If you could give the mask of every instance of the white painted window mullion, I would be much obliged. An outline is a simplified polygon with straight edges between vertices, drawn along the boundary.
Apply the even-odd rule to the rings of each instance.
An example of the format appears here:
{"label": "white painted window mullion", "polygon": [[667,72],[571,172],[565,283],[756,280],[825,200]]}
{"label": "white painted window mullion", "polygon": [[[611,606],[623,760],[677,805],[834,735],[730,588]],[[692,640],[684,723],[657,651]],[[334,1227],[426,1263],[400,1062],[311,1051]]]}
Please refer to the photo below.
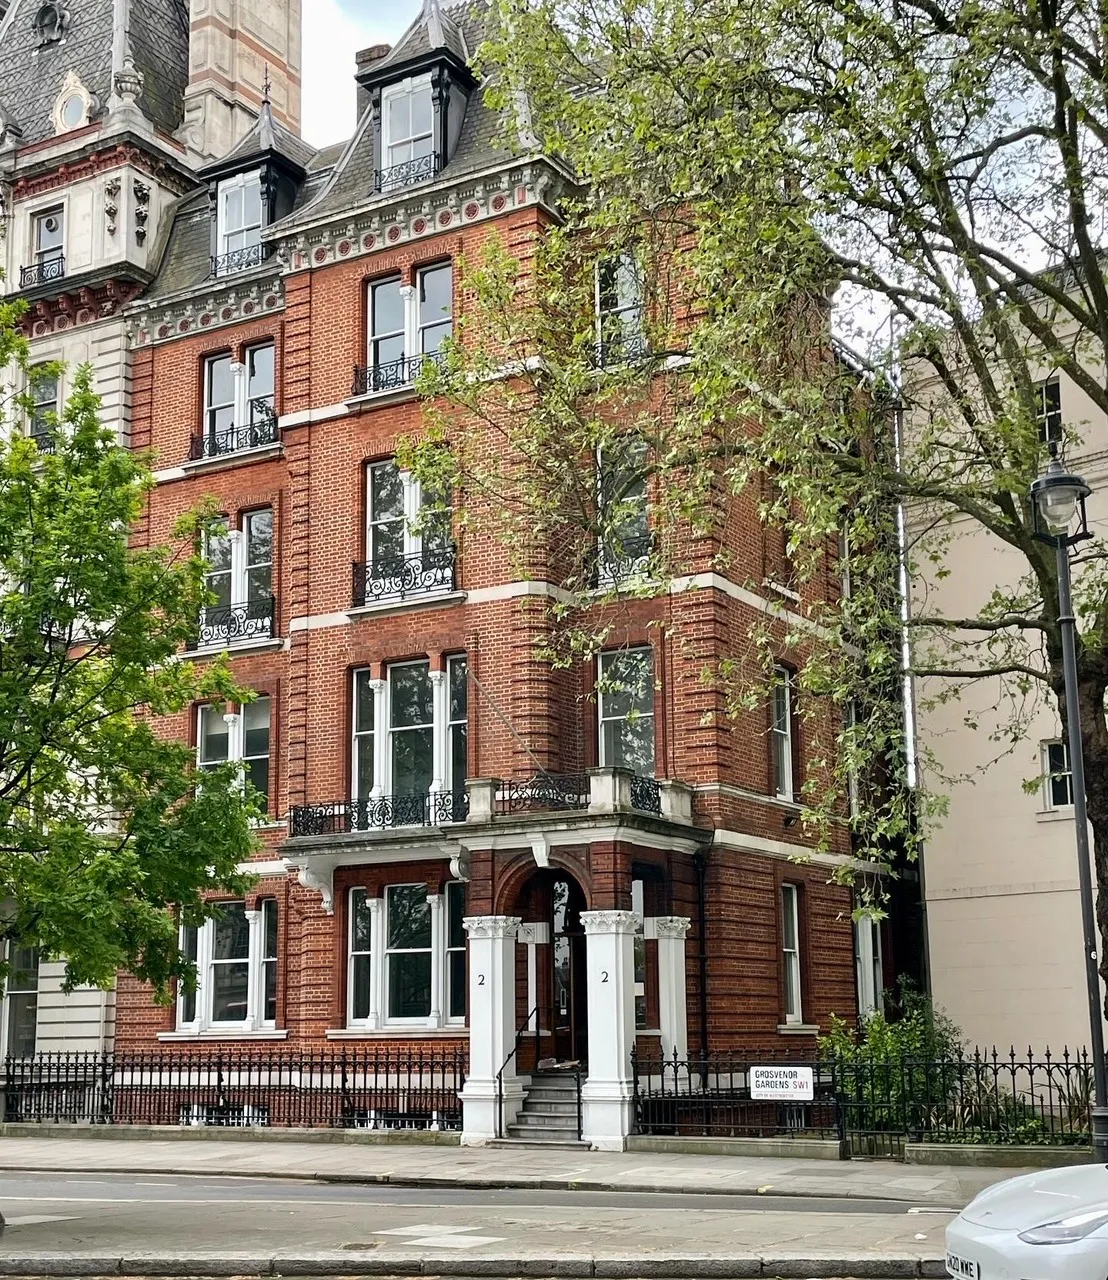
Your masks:
{"label": "white painted window mullion", "polygon": [[371,795],[371,799],[377,799],[388,793],[388,785],[391,781],[390,757],[391,735],[387,692],[387,681],[379,679],[370,681],[374,696],[374,781]]}
{"label": "white painted window mullion", "polygon": [[260,960],[262,949],[262,937],[261,933],[262,913],[257,909],[244,911],[249,931],[248,944],[248,970],[247,1003],[245,1022],[245,1029],[249,1031],[255,1030],[259,1027],[262,1005],[262,968]]}
{"label": "white painted window mullion", "polygon": [[429,1028],[440,1028],[443,1024],[443,1010],[445,1006],[445,944],[443,899],[442,895],[428,895],[427,901],[431,911],[431,1006],[427,1023]]}
{"label": "white painted window mullion", "polygon": [[432,796],[446,789],[447,754],[448,750],[448,691],[445,671],[429,671],[429,677],[432,687],[432,777],[429,792]]}
{"label": "white painted window mullion", "polygon": [[370,914],[371,940],[370,969],[370,1003],[367,1025],[370,1030],[379,1030],[383,1023],[382,1010],[384,1001],[385,961],[385,952],[384,903],[382,897],[368,898],[366,904]]}

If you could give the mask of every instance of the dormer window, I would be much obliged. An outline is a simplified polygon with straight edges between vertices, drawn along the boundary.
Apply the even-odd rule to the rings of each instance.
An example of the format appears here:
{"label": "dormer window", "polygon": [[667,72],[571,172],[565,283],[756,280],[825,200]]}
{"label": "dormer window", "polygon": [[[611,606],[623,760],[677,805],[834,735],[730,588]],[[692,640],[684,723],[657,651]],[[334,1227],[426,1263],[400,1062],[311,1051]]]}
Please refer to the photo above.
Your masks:
{"label": "dormer window", "polygon": [[375,173],[375,187],[378,192],[386,193],[434,177],[440,168],[439,157],[434,148],[431,79],[429,75],[408,79],[384,89],[381,96],[381,153],[383,164]]}
{"label": "dormer window", "polygon": [[254,170],[225,179],[218,184],[217,205],[217,247],[212,264],[212,274],[218,276],[229,274],[259,265],[265,259],[261,241],[262,211],[260,171]]}

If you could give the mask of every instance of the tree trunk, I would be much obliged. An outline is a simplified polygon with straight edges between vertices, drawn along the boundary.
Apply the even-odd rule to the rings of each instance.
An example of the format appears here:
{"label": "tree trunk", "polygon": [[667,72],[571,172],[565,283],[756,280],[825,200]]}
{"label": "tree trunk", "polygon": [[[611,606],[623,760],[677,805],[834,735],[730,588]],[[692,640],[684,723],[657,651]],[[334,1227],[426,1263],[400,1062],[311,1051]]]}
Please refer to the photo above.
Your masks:
{"label": "tree trunk", "polygon": [[[1100,672],[1091,673],[1079,666],[1078,686],[1082,744],[1085,772],[1087,810],[1093,845],[1093,872],[1097,934],[1098,967],[1102,985],[1100,1003],[1102,1014],[1108,1017],[1108,874],[1108,731],[1104,710],[1105,684]],[[1059,702],[1064,732],[1068,731],[1065,700],[1061,695]],[[1082,948],[1082,981],[1084,985],[1084,952]]]}

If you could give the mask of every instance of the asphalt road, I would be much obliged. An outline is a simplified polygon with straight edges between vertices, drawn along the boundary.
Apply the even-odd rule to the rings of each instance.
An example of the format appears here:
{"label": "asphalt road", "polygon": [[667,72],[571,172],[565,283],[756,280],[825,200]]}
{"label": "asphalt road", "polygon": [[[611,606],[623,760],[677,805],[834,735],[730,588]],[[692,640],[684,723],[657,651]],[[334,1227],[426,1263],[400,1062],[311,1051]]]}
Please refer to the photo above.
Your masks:
{"label": "asphalt road", "polygon": [[939,1245],[951,1213],[915,1212],[897,1202],[760,1196],[409,1188],[326,1184],[313,1181],[149,1174],[7,1173],[0,1175],[0,1206],[8,1223],[1,1250],[148,1251],[381,1249],[444,1251],[458,1257],[518,1249],[529,1254],[593,1251],[725,1253],[767,1247],[894,1249],[909,1242]]}

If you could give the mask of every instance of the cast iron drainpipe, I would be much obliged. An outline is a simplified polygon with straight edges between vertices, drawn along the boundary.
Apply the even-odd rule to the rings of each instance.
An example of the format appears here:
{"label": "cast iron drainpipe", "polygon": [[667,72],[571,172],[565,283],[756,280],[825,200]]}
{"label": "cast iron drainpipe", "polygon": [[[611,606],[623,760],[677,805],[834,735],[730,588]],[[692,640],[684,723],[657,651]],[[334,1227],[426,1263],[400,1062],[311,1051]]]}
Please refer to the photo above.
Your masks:
{"label": "cast iron drainpipe", "polygon": [[699,852],[692,855],[697,878],[698,904],[698,957],[700,984],[700,1032],[703,1084],[706,1088],[708,1046],[707,973],[707,937],[706,886],[707,853]]}

